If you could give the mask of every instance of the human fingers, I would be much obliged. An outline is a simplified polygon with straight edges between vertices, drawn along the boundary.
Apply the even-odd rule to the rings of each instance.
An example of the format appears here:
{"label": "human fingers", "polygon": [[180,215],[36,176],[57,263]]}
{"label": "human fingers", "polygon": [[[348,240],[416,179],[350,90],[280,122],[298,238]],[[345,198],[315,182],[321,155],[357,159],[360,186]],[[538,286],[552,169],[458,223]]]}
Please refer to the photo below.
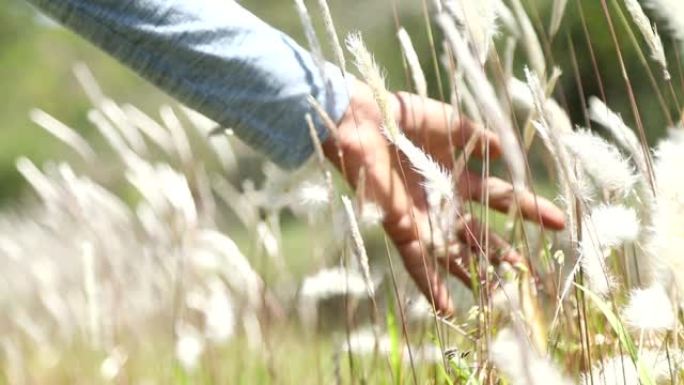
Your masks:
{"label": "human fingers", "polygon": [[[472,172],[466,171],[461,174],[458,183],[458,190],[463,199],[472,200],[486,204],[497,211],[508,212],[513,204],[517,204],[520,211],[525,219],[531,220],[541,224],[547,228],[554,230],[562,230],[565,226],[565,217],[563,212],[550,201],[526,191],[515,192],[510,183],[495,177],[484,178]],[[488,201],[483,202],[484,198]]]}
{"label": "human fingers", "polygon": [[454,119],[452,106],[432,99],[423,98],[417,95],[399,91],[396,95],[396,118],[406,135],[429,152],[441,147],[451,144],[457,148],[463,148],[474,136],[476,140],[472,154],[483,159],[487,152],[485,149],[487,144],[489,145],[488,156],[492,159],[499,157],[501,153],[501,146],[499,138],[492,132],[476,125],[466,119]]}

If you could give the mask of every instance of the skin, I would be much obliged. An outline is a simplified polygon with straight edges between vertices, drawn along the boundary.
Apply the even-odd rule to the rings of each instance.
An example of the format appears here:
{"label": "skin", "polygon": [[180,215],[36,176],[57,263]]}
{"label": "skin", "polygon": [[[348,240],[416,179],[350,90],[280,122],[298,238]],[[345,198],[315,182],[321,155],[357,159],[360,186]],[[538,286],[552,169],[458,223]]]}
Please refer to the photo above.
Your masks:
{"label": "skin", "polygon": [[[524,261],[503,239],[471,219],[459,218],[456,231],[459,244],[449,248],[450,254],[433,257],[430,251],[428,214],[424,190],[421,186],[422,178],[412,170],[407,160],[390,144],[381,131],[382,115],[369,87],[358,80],[353,89],[349,108],[338,124],[337,133],[322,144],[327,158],[341,170],[350,184],[356,188],[361,170],[365,173],[364,195],[383,209],[385,214],[383,225],[387,234],[399,251],[406,269],[418,287],[428,299],[433,298],[436,309],[443,314],[453,314],[454,306],[436,264],[440,264],[453,275],[469,284],[470,278],[462,263],[474,250],[476,255],[486,252],[495,263],[505,261],[513,264]],[[390,108],[399,126],[408,138],[430,155],[445,168],[452,169],[453,159],[450,142],[457,148],[463,148],[472,136],[477,137],[473,156],[482,157],[485,146],[488,142],[490,159],[494,160],[501,155],[501,146],[497,136],[466,121],[458,122],[449,127],[451,107],[440,102],[407,93],[396,93],[390,101]],[[456,188],[459,196],[466,200],[480,201],[485,190],[489,192],[488,206],[498,211],[507,212],[517,199],[518,207],[524,218],[540,223],[547,229],[560,230],[565,226],[564,213],[549,201],[526,192],[514,194],[512,186],[503,180],[493,177],[482,179],[480,175],[466,170],[456,177]],[[480,241],[484,236],[487,231],[489,249],[484,251]]]}

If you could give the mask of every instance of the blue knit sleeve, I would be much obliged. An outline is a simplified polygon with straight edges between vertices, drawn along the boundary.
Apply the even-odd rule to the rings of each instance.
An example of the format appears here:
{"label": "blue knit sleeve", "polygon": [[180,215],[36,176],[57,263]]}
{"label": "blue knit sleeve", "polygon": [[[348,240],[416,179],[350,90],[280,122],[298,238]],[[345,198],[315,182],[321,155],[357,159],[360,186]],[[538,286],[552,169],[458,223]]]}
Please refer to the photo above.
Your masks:
{"label": "blue knit sleeve", "polygon": [[327,62],[323,78],[310,53],[283,33],[271,27],[232,0],[28,0],[47,14],[92,42],[177,99],[227,127],[232,127],[239,138],[284,168],[295,168],[303,162],[314,152],[304,115],[309,112],[316,120],[317,131],[323,141],[328,133],[306,101],[307,95],[313,95],[335,121],[341,118],[349,103],[345,80],[337,67]]}

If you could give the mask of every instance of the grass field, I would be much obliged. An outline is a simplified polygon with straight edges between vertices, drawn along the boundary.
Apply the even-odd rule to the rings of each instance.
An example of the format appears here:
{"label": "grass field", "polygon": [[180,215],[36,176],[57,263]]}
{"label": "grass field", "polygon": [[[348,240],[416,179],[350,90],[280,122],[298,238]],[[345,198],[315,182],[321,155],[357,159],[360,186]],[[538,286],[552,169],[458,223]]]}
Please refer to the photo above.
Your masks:
{"label": "grass field", "polygon": [[[0,83],[7,84],[6,101],[0,104],[0,345],[0,384],[466,384],[561,385],[676,384],[682,382],[681,308],[684,232],[684,185],[680,181],[684,150],[680,102],[684,83],[679,55],[684,28],[684,10],[677,0],[648,1],[645,14],[635,1],[538,1],[331,2],[339,36],[360,28],[362,34],[346,39],[347,70],[370,86],[379,110],[390,108],[388,90],[405,89],[450,102],[461,117],[500,136],[505,155],[502,159],[470,159],[472,140],[462,149],[448,147],[448,159],[426,156],[429,148],[388,118],[377,123],[386,128],[382,141],[403,162],[402,181],[413,186],[425,202],[412,215],[423,262],[445,280],[456,309],[450,315],[435,311],[433,292],[417,288],[385,228],[391,227],[381,202],[373,202],[360,177],[355,192],[331,163],[312,161],[294,172],[284,172],[245,146],[229,130],[218,133],[218,124],[170,99],[70,33],[37,18],[34,12],[14,1],[0,0]],[[274,25],[302,40],[304,28],[315,28],[324,44],[329,42],[315,1],[306,2],[316,22],[300,25],[291,2],[243,2]],[[565,213],[566,229],[556,232],[523,219],[531,192],[554,202]],[[478,175],[500,177],[516,186],[492,185],[467,199],[452,188],[463,175],[462,160]],[[399,26],[406,26],[419,60],[411,62],[411,47],[394,39]],[[74,74],[88,87],[99,87],[106,96],[88,100]],[[505,202],[499,212],[473,201]],[[517,262],[504,260],[513,250],[525,258]],[[494,232],[479,231],[478,220]]]}

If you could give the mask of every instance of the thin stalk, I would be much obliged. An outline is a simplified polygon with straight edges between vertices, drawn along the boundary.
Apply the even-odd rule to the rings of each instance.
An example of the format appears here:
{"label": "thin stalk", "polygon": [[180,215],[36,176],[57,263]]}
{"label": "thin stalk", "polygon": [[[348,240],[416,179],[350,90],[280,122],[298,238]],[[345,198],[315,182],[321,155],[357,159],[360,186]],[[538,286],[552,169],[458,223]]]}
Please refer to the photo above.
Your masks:
{"label": "thin stalk", "polygon": [[651,156],[646,138],[645,131],[638,107],[635,95],[626,67],[621,51],[620,46],[606,0],[601,0],[601,6],[605,17],[608,24],[609,30],[618,59],[620,69],[627,91],[634,119],[635,119],[642,147],[646,161],[649,174],[649,182],[655,194],[655,180]]}
{"label": "thin stalk", "polygon": [[[611,0],[626,31],[641,63],[645,70],[660,106],[670,126],[673,126],[672,117],[666,102],[656,80],[635,34],[630,25],[626,16],[616,0]],[[678,104],[676,95],[672,92],[673,100]],[[671,81],[667,81],[671,89],[672,85]]]}

